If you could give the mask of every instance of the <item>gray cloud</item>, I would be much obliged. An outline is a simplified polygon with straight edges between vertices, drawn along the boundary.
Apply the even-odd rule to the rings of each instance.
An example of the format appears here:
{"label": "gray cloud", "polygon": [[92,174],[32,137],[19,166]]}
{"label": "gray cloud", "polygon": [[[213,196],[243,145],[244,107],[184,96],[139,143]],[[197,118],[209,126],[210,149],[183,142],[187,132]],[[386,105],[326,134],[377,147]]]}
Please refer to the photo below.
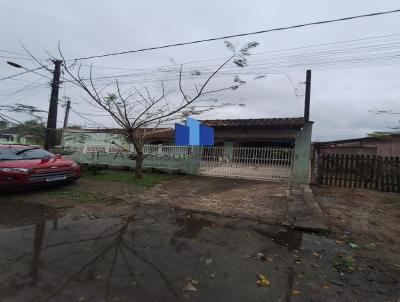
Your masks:
{"label": "gray cloud", "polygon": [[[0,6],[0,20],[1,50],[23,52],[21,43],[25,44],[31,51],[45,62],[48,57],[46,50],[57,57],[57,45],[60,40],[65,57],[70,58],[138,48],[267,28],[397,8],[399,1],[322,1],[314,0],[305,2],[285,1],[217,1],[205,0],[197,2],[167,1],[49,1],[19,1],[3,0]],[[313,70],[311,117],[315,122],[314,140],[324,140],[361,136],[374,131],[385,131],[391,126],[399,124],[400,115],[373,115],[368,110],[374,108],[400,110],[400,90],[399,65],[365,68]],[[238,90],[216,96],[222,101],[245,103],[247,107],[230,107],[205,113],[201,118],[237,118],[301,116],[303,112],[303,100],[294,95],[294,89],[286,75],[273,74],[256,81],[250,81]],[[400,21],[398,15],[394,15],[255,36],[231,41],[239,44],[253,40],[260,41],[258,52],[343,40],[397,33]],[[211,43],[108,58],[85,63],[94,63],[96,75],[123,74],[129,70],[106,69],[98,66],[111,66],[117,68],[146,68],[169,65],[171,58],[178,62],[225,57],[229,54],[221,41]],[[48,107],[49,91],[48,80],[44,80],[31,73],[11,81],[0,82],[0,104],[22,103],[36,105],[44,109]],[[75,110],[82,112],[94,112],[82,99],[82,91],[67,84],[61,90],[61,96],[66,95],[72,98]],[[304,90],[305,69],[287,72],[295,87]],[[0,58],[0,78],[19,72],[5,64],[6,58]],[[115,125],[110,118],[92,118],[108,126]],[[219,78],[214,83],[215,87],[225,85],[231,78]],[[14,59],[28,68],[35,66],[31,61]],[[79,116],[71,114],[72,123],[84,124]],[[15,94],[18,90],[38,79],[34,86]],[[153,76],[139,75],[131,80],[149,79]],[[19,56],[1,52],[0,55]],[[255,75],[244,77],[251,80]],[[186,82],[187,88],[192,83]],[[150,85],[157,91],[157,86]]]}

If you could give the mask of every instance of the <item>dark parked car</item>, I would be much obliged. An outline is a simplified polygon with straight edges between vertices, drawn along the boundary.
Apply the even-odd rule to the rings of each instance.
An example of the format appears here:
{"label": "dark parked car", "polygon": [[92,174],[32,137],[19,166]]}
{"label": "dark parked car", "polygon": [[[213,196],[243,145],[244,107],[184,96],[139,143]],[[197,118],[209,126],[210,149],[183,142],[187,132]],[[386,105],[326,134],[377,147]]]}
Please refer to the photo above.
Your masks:
{"label": "dark parked car", "polygon": [[55,155],[38,147],[23,145],[0,145],[0,188],[11,188],[32,185],[36,185],[52,183],[68,182],[72,182],[78,179],[81,175],[80,166],[73,161],[64,158],[60,155]]}

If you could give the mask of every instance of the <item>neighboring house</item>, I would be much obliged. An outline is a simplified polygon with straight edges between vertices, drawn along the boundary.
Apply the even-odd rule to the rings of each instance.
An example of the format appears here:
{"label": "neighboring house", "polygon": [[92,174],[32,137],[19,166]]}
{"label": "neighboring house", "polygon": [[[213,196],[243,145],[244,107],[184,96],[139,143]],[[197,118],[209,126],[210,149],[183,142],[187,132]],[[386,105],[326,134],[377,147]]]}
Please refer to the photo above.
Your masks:
{"label": "neighboring house", "polygon": [[10,143],[14,142],[15,136],[15,135],[7,133],[0,133],[0,144],[5,143]]}
{"label": "neighboring house", "polygon": [[314,143],[314,148],[319,146],[320,150],[320,154],[343,154],[366,155],[373,155],[391,157],[400,157],[400,134],[390,134],[351,139],[331,141],[327,142]]}
{"label": "neighboring house", "polygon": [[[200,121],[203,124],[214,128],[215,145],[229,147],[251,147],[274,146],[294,146],[298,134],[304,127],[304,117],[297,117],[295,118],[272,118],[250,119],[229,119],[207,120]],[[127,142],[123,134],[125,130],[119,129],[90,129],[70,130],[64,134],[64,142],[66,147],[78,146],[83,144],[88,146],[101,145],[109,145],[113,141],[126,147],[128,146]],[[145,139],[146,143],[151,144],[156,144],[173,145],[175,138],[174,129],[170,128],[163,128],[165,129],[148,130]],[[79,140],[79,136],[86,136],[85,140]]]}
{"label": "neighboring house", "polygon": [[5,130],[0,130],[0,144],[20,144],[37,145],[41,145],[43,142],[43,140],[34,135],[28,135],[20,136],[12,129],[9,129]]}

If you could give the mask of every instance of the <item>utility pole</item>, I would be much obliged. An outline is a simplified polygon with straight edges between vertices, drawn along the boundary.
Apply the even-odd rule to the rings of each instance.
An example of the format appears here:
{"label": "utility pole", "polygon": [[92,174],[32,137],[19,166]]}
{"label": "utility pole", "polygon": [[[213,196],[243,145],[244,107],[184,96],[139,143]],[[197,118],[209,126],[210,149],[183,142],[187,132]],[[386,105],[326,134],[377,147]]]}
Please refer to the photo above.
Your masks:
{"label": "utility pole", "polygon": [[71,105],[71,101],[68,99],[66,103],[65,117],[64,118],[63,128],[61,142],[61,144],[64,148],[64,142],[65,130],[67,129],[68,125],[69,116]]}
{"label": "utility pole", "polygon": [[54,148],[56,144],[57,132],[57,118],[58,102],[58,98],[60,82],[61,67],[62,61],[60,60],[53,60],[54,65],[53,78],[51,88],[51,95],[49,109],[48,114],[48,118],[46,131],[44,148],[47,150]]}
{"label": "utility pole", "polygon": [[310,109],[310,105],[311,87],[311,70],[307,70],[306,75],[306,80],[305,85],[306,83],[305,94],[305,101],[304,114],[304,118],[305,122],[309,122]]}
{"label": "utility pole", "polygon": [[70,111],[71,102],[69,99],[66,104],[66,108],[64,120],[63,126],[63,130],[65,130],[67,128],[68,124],[69,115]]}

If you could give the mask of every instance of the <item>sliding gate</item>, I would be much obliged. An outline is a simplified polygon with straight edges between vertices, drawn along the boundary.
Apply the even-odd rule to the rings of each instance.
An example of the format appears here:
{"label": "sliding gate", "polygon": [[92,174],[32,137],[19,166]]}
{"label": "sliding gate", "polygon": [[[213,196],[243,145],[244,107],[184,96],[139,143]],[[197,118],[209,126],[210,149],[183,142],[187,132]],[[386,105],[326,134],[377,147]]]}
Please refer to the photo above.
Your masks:
{"label": "sliding gate", "polygon": [[276,180],[290,180],[292,168],[294,149],[290,147],[240,147],[228,148],[211,146],[213,147],[203,147],[202,154],[202,159],[200,162],[200,175],[213,176],[235,177],[255,179]]}

